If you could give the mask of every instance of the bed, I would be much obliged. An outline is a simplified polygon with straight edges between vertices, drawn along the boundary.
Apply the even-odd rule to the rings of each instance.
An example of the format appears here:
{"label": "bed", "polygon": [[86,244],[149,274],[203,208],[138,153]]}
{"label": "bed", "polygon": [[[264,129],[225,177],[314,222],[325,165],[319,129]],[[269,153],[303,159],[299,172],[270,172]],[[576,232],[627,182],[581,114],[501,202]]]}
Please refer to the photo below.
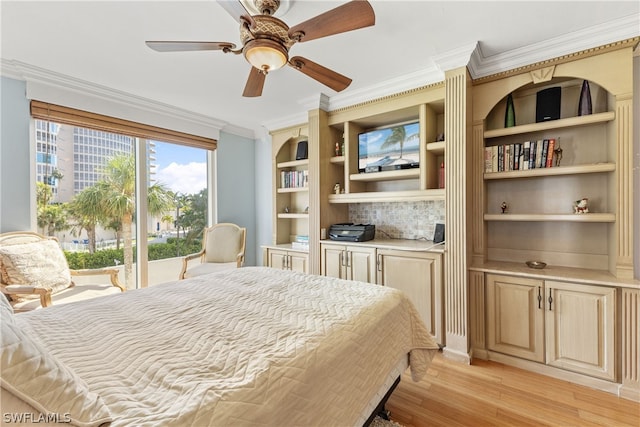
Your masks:
{"label": "bed", "polygon": [[65,421],[84,426],[320,426],[363,426],[396,379],[407,367],[416,381],[424,375],[438,346],[425,329],[418,313],[402,291],[380,286],[263,267],[245,267],[114,295],[14,315],[7,304],[2,303],[2,417],[29,414],[41,427],[45,413],[51,421]]}

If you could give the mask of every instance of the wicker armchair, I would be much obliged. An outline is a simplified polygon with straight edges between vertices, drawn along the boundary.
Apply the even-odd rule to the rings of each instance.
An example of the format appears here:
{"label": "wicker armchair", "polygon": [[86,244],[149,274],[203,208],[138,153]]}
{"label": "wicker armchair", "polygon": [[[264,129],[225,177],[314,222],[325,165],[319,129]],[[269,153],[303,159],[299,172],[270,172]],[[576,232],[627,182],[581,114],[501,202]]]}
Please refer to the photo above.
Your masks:
{"label": "wicker armchair", "polygon": [[[113,268],[70,270],[57,238],[44,236],[34,232],[10,232],[0,234],[0,291],[7,296],[15,311],[24,311],[92,298],[109,294],[124,292],[125,289],[118,280],[118,270]],[[72,280],[73,276],[93,276],[108,275],[110,283],[76,285]]]}

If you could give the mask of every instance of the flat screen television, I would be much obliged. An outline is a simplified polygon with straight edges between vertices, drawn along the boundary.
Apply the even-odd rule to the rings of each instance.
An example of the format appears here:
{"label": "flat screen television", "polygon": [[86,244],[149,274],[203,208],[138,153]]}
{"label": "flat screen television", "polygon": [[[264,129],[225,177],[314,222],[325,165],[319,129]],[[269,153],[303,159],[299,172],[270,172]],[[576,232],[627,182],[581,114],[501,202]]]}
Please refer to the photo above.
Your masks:
{"label": "flat screen television", "polygon": [[419,122],[411,122],[368,131],[359,134],[358,143],[359,172],[374,172],[419,167]]}

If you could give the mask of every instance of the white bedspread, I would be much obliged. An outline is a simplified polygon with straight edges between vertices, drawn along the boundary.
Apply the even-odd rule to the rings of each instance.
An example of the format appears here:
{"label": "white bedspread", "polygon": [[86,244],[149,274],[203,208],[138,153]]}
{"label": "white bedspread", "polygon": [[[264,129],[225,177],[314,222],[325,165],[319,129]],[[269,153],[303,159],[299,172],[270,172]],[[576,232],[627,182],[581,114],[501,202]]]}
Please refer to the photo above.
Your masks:
{"label": "white bedspread", "polygon": [[312,426],[350,426],[361,422],[366,405],[403,354],[410,354],[410,368],[415,380],[424,374],[437,348],[410,302],[401,292],[390,288],[261,267],[249,267],[156,286],[151,288],[16,315],[16,320],[26,332],[37,337],[49,350],[84,380],[90,389],[102,397],[114,419],[112,426]]}

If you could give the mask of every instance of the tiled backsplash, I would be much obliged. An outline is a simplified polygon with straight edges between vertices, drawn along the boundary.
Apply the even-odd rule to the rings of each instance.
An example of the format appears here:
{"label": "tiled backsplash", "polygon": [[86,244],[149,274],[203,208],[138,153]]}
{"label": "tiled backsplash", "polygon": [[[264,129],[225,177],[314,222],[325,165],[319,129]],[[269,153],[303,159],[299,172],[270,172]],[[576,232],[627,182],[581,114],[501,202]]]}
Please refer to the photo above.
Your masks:
{"label": "tiled backsplash", "polygon": [[436,223],[445,221],[445,201],[420,201],[418,202],[394,202],[349,204],[349,221],[358,224],[374,224],[376,228],[376,238],[426,239],[432,241]]}

